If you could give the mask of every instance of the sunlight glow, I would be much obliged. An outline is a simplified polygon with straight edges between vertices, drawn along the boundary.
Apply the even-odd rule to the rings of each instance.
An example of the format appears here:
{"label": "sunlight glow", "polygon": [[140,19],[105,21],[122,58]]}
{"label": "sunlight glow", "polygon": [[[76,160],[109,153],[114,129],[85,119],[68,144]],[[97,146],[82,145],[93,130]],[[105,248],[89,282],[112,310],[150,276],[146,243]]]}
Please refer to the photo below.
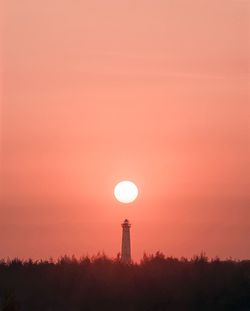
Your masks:
{"label": "sunlight glow", "polygon": [[136,185],[133,182],[129,181],[121,181],[115,186],[114,193],[115,197],[119,202],[127,204],[127,203],[131,203],[137,198],[138,194],[138,189]]}

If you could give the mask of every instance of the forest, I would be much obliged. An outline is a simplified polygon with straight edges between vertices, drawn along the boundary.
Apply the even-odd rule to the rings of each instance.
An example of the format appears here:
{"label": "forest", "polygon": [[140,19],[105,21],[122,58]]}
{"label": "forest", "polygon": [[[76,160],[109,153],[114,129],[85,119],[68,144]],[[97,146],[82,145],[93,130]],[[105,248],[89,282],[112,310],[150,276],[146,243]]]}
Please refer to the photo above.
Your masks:
{"label": "forest", "polygon": [[109,258],[102,253],[95,256],[79,258],[64,256],[56,260],[51,259],[35,261],[31,260],[7,259],[0,261],[0,311],[100,311],[131,311],[202,310],[250,310],[250,260],[243,260],[239,261],[230,259],[224,260],[217,258],[210,259],[203,253],[190,259],[168,257],[160,252],[150,255],[145,254],[139,263],[123,264],[118,253],[117,258]]}

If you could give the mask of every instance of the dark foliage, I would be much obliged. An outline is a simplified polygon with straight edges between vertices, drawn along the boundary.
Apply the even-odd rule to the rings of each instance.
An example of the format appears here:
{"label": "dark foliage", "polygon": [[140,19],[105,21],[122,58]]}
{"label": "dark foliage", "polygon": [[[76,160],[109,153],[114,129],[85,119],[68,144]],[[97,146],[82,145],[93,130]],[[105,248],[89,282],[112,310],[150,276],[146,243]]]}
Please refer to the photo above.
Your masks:
{"label": "dark foliage", "polygon": [[0,261],[0,310],[5,311],[65,311],[97,311],[101,310],[130,311],[197,310],[250,310],[250,261],[235,261],[229,260],[221,261],[217,258],[210,260],[203,254],[194,257],[190,260],[167,257],[158,252],[154,255],[145,255],[139,264],[123,265],[118,257],[112,260],[103,255],[99,255],[93,258],[85,257],[78,260],[73,257],[64,256],[56,262],[52,260],[46,261],[22,261],[18,259],[4,261]]}

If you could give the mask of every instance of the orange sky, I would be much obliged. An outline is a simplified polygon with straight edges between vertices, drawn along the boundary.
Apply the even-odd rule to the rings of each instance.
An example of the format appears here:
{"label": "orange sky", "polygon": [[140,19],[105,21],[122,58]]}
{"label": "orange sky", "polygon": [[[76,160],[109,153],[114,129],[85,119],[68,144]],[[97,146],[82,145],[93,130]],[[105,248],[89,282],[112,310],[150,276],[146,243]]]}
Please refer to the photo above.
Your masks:
{"label": "orange sky", "polygon": [[[210,256],[250,258],[249,238],[250,232],[250,11],[249,0],[121,0],[75,0],[4,0],[2,100],[2,152],[0,226],[0,257],[13,256],[41,258],[66,254],[92,254],[103,250],[113,257],[120,249],[121,223],[126,216],[132,222],[132,255],[136,260],[145,252],[160,250],[174,256],[190,256],[203,250]],[[140,193],[138,200],[130,205],[123,205],[116,202],[113,196],[113,187],[121,179],[130,179],[137,183]]]}

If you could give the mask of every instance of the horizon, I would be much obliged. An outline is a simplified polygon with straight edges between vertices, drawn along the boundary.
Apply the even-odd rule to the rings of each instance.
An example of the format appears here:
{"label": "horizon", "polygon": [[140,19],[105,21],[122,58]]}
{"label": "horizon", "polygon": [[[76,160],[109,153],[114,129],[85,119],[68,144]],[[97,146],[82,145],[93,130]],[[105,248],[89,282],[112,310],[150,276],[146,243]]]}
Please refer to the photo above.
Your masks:
{"label": "horizon", "polygon": [[[3,5],[1,65],[1,123],[0,258],[56,258],[65,254],[95,254],[103,251],[112,258],[121,250],[122,222],[126,217],[131,223],[131,248],[133,260],[138,261],[145,251],[152,254],[159,251],[179,258],[183,256],[188,258],[203,251],[210,257],[249,259],[250,209],[250,2],[245,0],[195,1],[130,0],[123,2],[113,0],[53,1],[7,0]],[[114,195],[114,187],[122,180],[134,181],[139,191],[137,199],[128,205],[118,202]]]}
{"label": "horizon", "polygon": [[61,255],[56,258],[51,257],[43,258],[23,258],[17,257],[9,258],[11,257],[4,258],[0,258],[0,265],[10,265],[19,262],[23,264],[31,263],[36,265],[37,264],[49,263],[53,264],[68,263],[74,263],[74,262],[78,264],[82,262],[88,261],[91,263],[100,260],[105,260],[109,261],[113,263],[119,263],[125,266],[134,265],[140,265],[144,262],[151,261],[159,259],[169,261],[176,261],[181,263],[185,263],[190,262],[190,263],[201,262],[207,263],[224,262],[231,262],[235,263],[250,262],[250,259],[241,259],[230,257],[225,258],[221,258],[217,256],[212,257],[208,257],[206,253],[202,251],[200,253],[196,253],[189,257],[182,256],[178,257],[166,254],[160,251],[156,251],[155,253],[144,253],[139,259],[135,260],[132,259],[129,263],[123,262],[121,258],[121,252],[119,252],[114,256],[109,256],[103,252],[98,252],[95,254],[83,254],[78,257],[73,254],[65,254]]}

